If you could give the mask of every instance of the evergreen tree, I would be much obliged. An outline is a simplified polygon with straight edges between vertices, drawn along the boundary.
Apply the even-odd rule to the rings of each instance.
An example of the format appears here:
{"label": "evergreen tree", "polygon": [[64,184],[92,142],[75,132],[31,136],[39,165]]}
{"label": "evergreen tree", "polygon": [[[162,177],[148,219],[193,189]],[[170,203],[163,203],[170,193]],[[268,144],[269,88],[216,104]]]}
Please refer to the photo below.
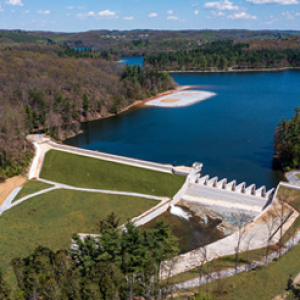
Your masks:
{"label": "evergreen tree", "polygon": [[0,300],[10,300],[11,298],[11,291],[8,285],[5,281],[2,274],[1,269],[0,272]]}

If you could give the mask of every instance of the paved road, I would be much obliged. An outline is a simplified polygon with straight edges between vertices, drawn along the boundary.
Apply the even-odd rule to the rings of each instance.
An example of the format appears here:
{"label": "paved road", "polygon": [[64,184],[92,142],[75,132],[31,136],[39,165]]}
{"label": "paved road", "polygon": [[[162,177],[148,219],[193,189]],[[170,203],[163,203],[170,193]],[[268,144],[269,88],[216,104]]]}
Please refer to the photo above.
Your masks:
{"label": "paved road", "polygon": [[12,202],[17,195],[20,191],[23,188],[15,188],[11,193],[6,199],[3,203],[1,207],[0,208],[0,214],[1,216],[1,211],[3,211],[10,207]]}
{"label": "paved road", "polygon": [[290,172],[285,175],[289,182],[290,183],[294,185],[300,186],[300,178],[299,178],[295,175],[300,175],[300,171],[294,171]]}
{"label": "paved road", "polygon": [[141,198],[162,201],[171,200],[167,197],[161,197],[145,194],[136,193],[132,192],[119,191],[96,189],[80,188],[68,185],[62,184],[47,180],[39,179],[39,181],[52,185],[53,187],[46,189],[24,197],[12,203],[12,202],[20,190],[21,189],[15,189],[11,195],[6,199],[0,210],[0,216],[4,212],[14,207],[27,200],[32,198],[52,191],[56,189],[65,189],[77,191],[96,193],[102,194],[115,195],[121,195]]}
{"label": "paved road", "polygon": [[171,198],[165,197],[161,197],[152,195],[137,193],[133,192],[117,191],[111,190],[97,189],[81,188],[55,182],[39,178],[38,180],[45,183],[53,185],[58,189],[68,189],[78,191],[107,194],[116,195],[122,195],[136,197],[161,201],[168,200]]}
{"label": "paved road", "polygon": [[11,209],[12,208],[29,199],[40,195],[46,193],[47,193],[57,188],[58,187],[54,187],[56,186],[49,188],[35,193],[24,197],[20,199],[19,200],[12,203],[12,202],[17,194],[15,194],[13,198],[9,198],[9,200],[6,199],[7,203],[7,205],[2,205],[0,209],[0,216],[6,211]]}

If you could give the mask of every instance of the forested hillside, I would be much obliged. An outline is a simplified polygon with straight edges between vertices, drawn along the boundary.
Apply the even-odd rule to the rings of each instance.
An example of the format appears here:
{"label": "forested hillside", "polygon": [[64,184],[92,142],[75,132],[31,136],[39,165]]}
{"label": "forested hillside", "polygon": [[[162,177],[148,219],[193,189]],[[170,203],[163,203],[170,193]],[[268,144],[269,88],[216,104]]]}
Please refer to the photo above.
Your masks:
{"label": "forested hillside", "polygon": [[181,30],[177,31],[169,30],[132,30],[128,31],[114,30],[98,30],[83,32],[72,33],[14,30],[0,30],[0,43],[4,44],[25,43],[51,45],[62,45],[70,47],[70,49],[87,50],[96,50],[103,53],[106,57],[118,55],[119,56],[141,56],[165,52],[188,51],[193,50],[199,46],[207,44],[216,41],[234,40],[237,43],[249,43],[249,49],[290,49],[299,48],[300,42],[300,31],[261,30],[257,31],[251,30]]}
{"label": "forested hillside", "polygon": [[281,166],[285,171],[289,171],[291,169],[300,167],[300,108],[297,108],[295,114],[291,119],[287,121],[284,118],[281,123],[277,126],[275,136],[274,146],[275,150],[275,159],[279,162]]}
{"label": "forested hillside", "polygon": [[77,133],[80,128],[79,121],[89,120],[117,113],[138,99],[144,99],[160,92],[174,87],[174,81],[166,74],[158,73],[154,70],[144,70],[136,67],[126,68],[126,72],[123,74],[124,67],[120,67],[116,63],[105,60],[101,56],[87,55],[81,57],[72,50],[58,46],[20,45],[2,46],[0,56],[0,178],[10,177],[20,173],[28,163],[32,155],[32,149],[25,139],[25,135],[32,132],[45,131],[62,140],[67,133]]}
{"label": "forested hillside", "polygon": [[230,40],[226,41],[218,41],[203,45],[188,51],[164,52],[146,56],[145,59],[146,66],[151,67],[158,68],[161,70],[177,70],[181,71],[190,70],[199,70],[203,71],[214,70],[226,70],[229,68],[241,69],[262,68],[300,67],[300,44],[297,43],[298,47],[280,49],[279,45],[276,47],[267,48],[263,43],[258,43],[254,46],[252,41],[252,50],[249,43],[236,43]]}
{"label": "forested hillside", "polygon": [[[96,243],[91,237],[87,237],[83,242],[78,237],[74,237],[77,243],[78,249],[69,251],[60,251],[54,252],[49,249],[40,246],[30,256],[23,258],[16,258],[11,262],[17,278],[18,287],[16,299],[64,299],[69,300],[108,299],[155,299],[163,290],[166,295],[168,282],[160,282],[161,266],[162,262],[169,259],[178,254],[177,239],[173,236],[171,225],[163,222],[158,222],[155,228],[142,230],[131,223],[126,224],[126,230],[122,231],[118,230],[118,221],[113,213],[99,224],[101,235]],[[2,281],[0,272],[0,294],[1,286],[8,296],[0,299],[10,299],[8,286]],[[171,267],[165,265],[163,271],[167,273]]]}

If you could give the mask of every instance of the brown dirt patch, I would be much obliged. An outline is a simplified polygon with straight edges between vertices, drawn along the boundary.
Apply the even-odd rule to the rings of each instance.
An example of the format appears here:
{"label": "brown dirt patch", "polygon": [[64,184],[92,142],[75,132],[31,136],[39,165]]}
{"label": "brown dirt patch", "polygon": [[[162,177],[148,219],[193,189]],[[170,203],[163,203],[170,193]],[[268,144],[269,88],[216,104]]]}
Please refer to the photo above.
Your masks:
{"label": "brown dirt patch", "polygon": [[202,93],[200,92],[196,92],[184,93],[184,92],[179,95],[185,96],[189,96],[198,95]]}
{"label": "brown dirt patch", "polygon": [[14,189],[18,187],[22,187],[27,181],[27,178],[23,176],[15,176],[15,177],[8,179],[5,182],[1,183],[0,184],[0,206],[2,205],[5,200]]}
{"label": "brown dirt patch", "polygon": [[172,103],[180,101],[182,99],[176,98],[166,98],[168,99],[164,99],[159,102],[166,103]]}

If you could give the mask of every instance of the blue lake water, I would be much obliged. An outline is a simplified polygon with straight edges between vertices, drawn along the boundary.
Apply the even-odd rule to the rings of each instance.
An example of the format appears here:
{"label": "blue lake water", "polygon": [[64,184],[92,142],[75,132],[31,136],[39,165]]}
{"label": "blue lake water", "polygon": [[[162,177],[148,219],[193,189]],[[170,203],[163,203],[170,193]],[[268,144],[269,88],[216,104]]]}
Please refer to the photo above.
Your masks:
{"label": "blue lake water", "polygon": [[282,177],[281,172],[272,170],[273,142],[273,137],[276,126],[283,116],[290,118],[294,113],[294,108],[300,105],[300,71],[288,71],[284,72],[226,73],[203,74],[199,73],[179,73],[171,75],[179,85],[198,85],[196,88],[216,92],[217,96],[192,106],[180,108],[158,108],[152,107],[136,109],[116,117],[83,124],[84,133],[65,142],[84,148],[96,150],[153,161],[179,165],[183,164],[190,165],[195,161],[204,162],[204,173],[221,178],[236,179],[240,182],[245,181],[249,184],[265,185],[269,188],[275,186]]}
{"label": "blue lake water", "polygon": [[123,65],[127,64],[131,66],[137,65],[140,65],[142,68],[144,65],[144,57],[120,57],[120,61],[122,61],[118,64]]}

